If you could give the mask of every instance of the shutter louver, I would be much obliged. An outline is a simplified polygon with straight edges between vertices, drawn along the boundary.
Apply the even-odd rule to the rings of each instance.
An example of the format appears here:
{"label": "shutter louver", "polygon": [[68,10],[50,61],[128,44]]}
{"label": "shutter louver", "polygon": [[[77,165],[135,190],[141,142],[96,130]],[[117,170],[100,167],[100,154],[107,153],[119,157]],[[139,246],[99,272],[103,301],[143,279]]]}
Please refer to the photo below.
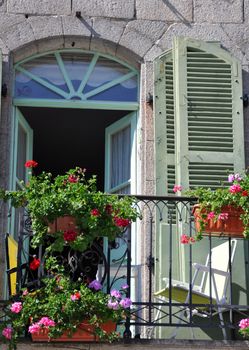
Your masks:
{"label": "shutter louver", "polygon": [[168,155],[170,153],[174,154],[175,152],[175,139],[174,135],[175,131],[174,114],[174,96],[173,75],[173,62],[171,57],[171,60],[165,62],[165,77],[166,107],[166,133],[167,147],[167,151]]}
{"label": "shutter louver", "polygon": [[227,174],[234,172],[233,164],[229,164],[223,163],[225,164],[209,163],[189,163],[189,182],[190,188],[201,187],[205,187],[214,189],[219,187],[227,183]]}
{"label": "shutter louver", "polygon": [[187,90],[188,112],[188,129],[189,141],[188,139],[189,150],[202,151],[206,151],[233,152],[233,146],[232,100],[231,66],[223,60],[199,50],[187,47]]}

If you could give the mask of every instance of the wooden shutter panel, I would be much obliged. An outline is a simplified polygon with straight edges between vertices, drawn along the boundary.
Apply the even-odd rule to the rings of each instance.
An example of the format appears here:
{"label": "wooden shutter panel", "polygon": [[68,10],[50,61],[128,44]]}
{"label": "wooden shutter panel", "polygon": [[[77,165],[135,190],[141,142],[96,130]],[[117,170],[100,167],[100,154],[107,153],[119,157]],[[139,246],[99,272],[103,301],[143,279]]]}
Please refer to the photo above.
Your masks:
{"label": "wooden shutter panel", "polygon": [[174,71],[175,105],[176,147],[176,182],[183,185],[184,189],[197,186],[217,187],[226,180],[228,172],[241,172],[245,169],[244,156],[244,133],[242,103],[242,89],[241,68],[239,62],[217,44],[177,37],[174,41]]}
{"label": "wooden shutter panel", "polygon": [[172,190],[175,183],[175,133],[174,100],[174,90],[173,67],[173,58],[172,51],[169,52],[159,57],[155,62],[154,68],[155,76],[155,87],[154,91],[155,95],[155,126],[156,148],[156,172],[157,194],[173,194]]}

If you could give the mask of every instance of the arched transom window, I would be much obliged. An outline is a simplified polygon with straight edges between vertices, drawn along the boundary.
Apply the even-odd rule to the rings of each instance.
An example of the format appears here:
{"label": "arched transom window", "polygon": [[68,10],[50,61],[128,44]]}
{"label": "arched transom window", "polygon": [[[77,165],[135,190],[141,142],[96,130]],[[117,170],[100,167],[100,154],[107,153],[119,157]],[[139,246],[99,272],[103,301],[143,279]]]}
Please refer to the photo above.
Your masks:
{"label": "arched transom window", "polygon": [[16,101],[27,99],[65,100],[94,101],[107,101],[138,102],[138,74],[136,70],[130,66],[108,56],[89,52],[66,50],[61,50],[51,53],[41,55],[21,61],[16,66],[15,86],[14,97]]}

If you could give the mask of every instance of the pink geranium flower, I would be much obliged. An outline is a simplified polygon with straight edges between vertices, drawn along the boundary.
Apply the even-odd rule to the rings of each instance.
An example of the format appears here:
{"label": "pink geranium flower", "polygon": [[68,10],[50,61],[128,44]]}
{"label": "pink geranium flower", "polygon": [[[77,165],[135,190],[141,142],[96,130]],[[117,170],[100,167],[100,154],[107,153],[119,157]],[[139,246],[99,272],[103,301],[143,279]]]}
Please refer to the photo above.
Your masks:
{"label": "pink geranium flower", "polygon": [[130,298],[125,298],[120,301],[120,305],[125,309],[130,307],[132,304],[132,302]]}
{"label": "pink geranium flower", "polygon": [[228,213],[220,213],[218,217],[218,219],[223,220],[227,220],[229,215]]}
{"label": "pink geranium flower", "polygon": [[207,218],[209,219],[213,219],[215,216],[215,214],[212,210],[210,213],[209,211]]}
{"label": "pink geranium flower", "polygon": [[174,194],[175,193],[182,190],[182,186],[180,185],[174,185],[173,190]]}
{"label": "pink geranium flower", "polygon": [[107,305],[109,309],[117,310],[119,308],[119,304],[118,301],[114,301],[111,299],[109,300]]}
{"label": "pink geranium flower", "polygon": [[7,327],[3,329],[2,334],[6,339],[10,340],[12,338],[12,334],[13,330],[11,327]]}
{"label": "pink geranium flower", "polygon": [[40,325],[42,325],[46,327],[54,327],[56,324],[53,320],[47,317],[42,317],[38,323],[38,325],[42,326]]}
{"label": "pink geranium flower", "polygon": [[28,329],[28,332],[32,334],[34,333],[38,333],[41,329],[41,326],[37,323],[33,323],[35,324],[30,325]]}
{"label": "pink geranium flower", "polygon": [[183,244],[188,244],[189,242],[189,236],[185,235],[187,234],[182,234],[180,238],[180,242]]}
{"label": "pink geranium flower", "polygon": [[231,186],[230,185],[229,192],[234,194],[235,193],[241,192],[242,190],[241,186],[239,184],[235,184]]}
{"label": "pink geranium flower", "polygon": [[12,311],[10,312],[16,313],[16,314],[20,312],[22,309],[22,303],[20,302],[14,302],[11,306],[10,310]]}
{"label": "pink geranium flower", "polygon": [[117,290],[112,290],[110,294],[112,296],[119,299],[122,297],[120,292]]}
{"label": "pink geranium flower", "polygon": [[239,325],[239,326],[241,329],[245,329],[245,328],[249,327],[249,318],[244,319],[240,320]]}

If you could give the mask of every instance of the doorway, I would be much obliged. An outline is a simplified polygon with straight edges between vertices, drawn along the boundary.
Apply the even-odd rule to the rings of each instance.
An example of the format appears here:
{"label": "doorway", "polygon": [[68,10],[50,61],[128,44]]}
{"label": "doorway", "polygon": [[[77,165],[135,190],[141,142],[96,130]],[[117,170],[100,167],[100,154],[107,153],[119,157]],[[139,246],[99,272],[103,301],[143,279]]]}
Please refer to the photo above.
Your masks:
{"label": "doorway", "polygon": [[21,107],[19,109],[33,131],[33,158],[38,162],[39,166],[36,170],[36,174],[42,171],[50,172],[55,176],[59,174],[63,174],[68,170],[77,166],[86,169],[86,173],[87,179],[93,175],[97,175],[97,185],[99,190],[104,191],[105,163],[105,129],[128,114],[128,111],[106,110],[49,108]]}

